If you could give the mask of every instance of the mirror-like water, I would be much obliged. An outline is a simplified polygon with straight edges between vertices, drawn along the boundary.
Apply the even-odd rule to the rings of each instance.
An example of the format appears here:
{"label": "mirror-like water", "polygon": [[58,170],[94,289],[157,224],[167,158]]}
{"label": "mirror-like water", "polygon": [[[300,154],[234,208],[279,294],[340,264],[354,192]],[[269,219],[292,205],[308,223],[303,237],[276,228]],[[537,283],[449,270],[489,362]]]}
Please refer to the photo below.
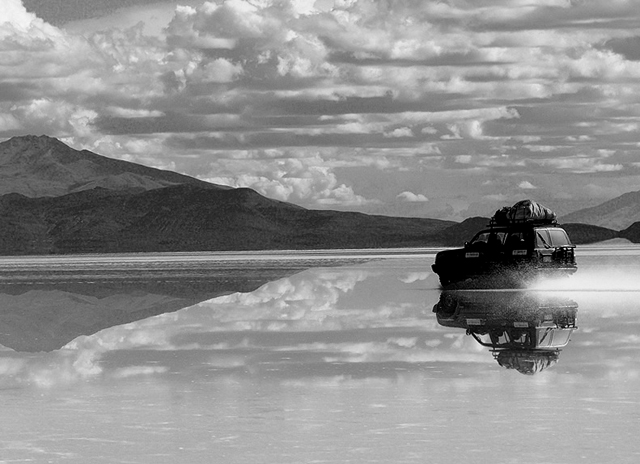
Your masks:
{"label": "mirror-like water", "polygon": [[0,397],[1,407],[0,462],[102,463],[445,463],[464,461],[509,463],[637,462],[639,458],[640,374],[640,246],[579,247],[579,272],[566,280],[535,282],[531,288],[442,292],[430,268],[435,250],[415,250],[337,253],[136,255],[125,256],[0,259]]}

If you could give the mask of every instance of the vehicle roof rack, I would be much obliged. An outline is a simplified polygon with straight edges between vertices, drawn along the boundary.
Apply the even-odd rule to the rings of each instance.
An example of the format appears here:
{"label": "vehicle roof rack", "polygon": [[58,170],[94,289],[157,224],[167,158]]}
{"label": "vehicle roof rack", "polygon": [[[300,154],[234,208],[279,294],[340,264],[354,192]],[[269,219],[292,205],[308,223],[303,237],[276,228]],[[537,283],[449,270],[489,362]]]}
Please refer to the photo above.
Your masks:
{"label": "vehicle roof rack", "polygon": [[489,227],[493,228],[496,227],[510,227],[524,225],[531,225],[536,226],[549,225],[554,226],[558,224],[557,219],[534,219],[512,220],[497,220],[493,216],[490,220]]}

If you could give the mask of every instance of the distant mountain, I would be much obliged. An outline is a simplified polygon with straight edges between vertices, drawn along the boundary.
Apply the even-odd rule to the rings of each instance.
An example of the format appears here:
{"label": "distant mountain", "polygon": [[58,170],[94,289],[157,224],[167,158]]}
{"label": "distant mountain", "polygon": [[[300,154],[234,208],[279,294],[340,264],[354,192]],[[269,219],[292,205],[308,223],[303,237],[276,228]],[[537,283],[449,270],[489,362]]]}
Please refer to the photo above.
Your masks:
{"label": "distant mountain", "polygon": [[191,185],[180,185],[136,193],[94,189],[57,197],[28,198],[18,194],[0,196],[0,254],[26,254],[159,251],[355,248],[418,246],[440,245],[435,235],[455,223],[433,219],[384,217],[352,212],[310,210],[291,204],[268,199],[249,189],[214,189]]}
{"label": "distant mountain", "polygon": [[[212,184],[187,176],[101,156],[91,152],[74,150],[56,139],[45,136],[14,137],[0,145],[0,255],[25,254],[241,250],[279,249],[362,248],[440,246],[460,246],[490,221],[486,218],[471,218],[459,223],[435,219],[380,216],[361,213],[306,209],[290,203],[269,199],[248,188],[237,189]],[[575,243],[605,240],[617,232],[577,224],[571,234]]]}
{"label": "distant mountain", "polygon": [[636,191],[627,193],[597,206],[580,210],[567,215],[561,218],[563,223],[577,223],[590,224],[616,230],[621,230],[626,228],[635,222],[640,221],[640,191]]}
{"label": "distant mountain", "polygon": [[464,220],[463,222],[454,224],[443,230],[435,237],[438,242],[445,246],[456,247],[464,246],[464,242],[471,240],[478,231],[487,227],[490,222],[490,218],[480,217],[473,217]]}
{"label": "distant mountain", "polygon": [[587,224],[572,223],[562,224],[562,226],[565,230],[574,244],[580,244],[595,243],[620,237],[620,233],[618,231],[598,226]]}
{"label": "distant mountain", "polygon": [[[452,247],[459,247],[463,246],[465,242],[471,240],[477,232],[487,227],[491,218],[479,217],[473,217],[445,228],[434,236],[434,240],[442,245]],[[618,231],[587,224],[572,224],[560,224],[567,232],[573,244],[582,244],[593,243],[620,237]]]}
{"label": "distant mountain", "polygon": [[634,223],[626,229],[619,232],[619,237],[626,239],[634,243],[640,243],[640,221]]}
{"label": "distant mountain", "polygon": [[208,183],[185,175],[102,156],[86,150],[78,151],[73,149],[56,139],[46,136],[22,136],[0,143],[0,194],[17,193],[30,197],[56,196],[101,187],[113,190],[148,190],[181,184],[198,185],[202,187],[224,189],[230,188]]}

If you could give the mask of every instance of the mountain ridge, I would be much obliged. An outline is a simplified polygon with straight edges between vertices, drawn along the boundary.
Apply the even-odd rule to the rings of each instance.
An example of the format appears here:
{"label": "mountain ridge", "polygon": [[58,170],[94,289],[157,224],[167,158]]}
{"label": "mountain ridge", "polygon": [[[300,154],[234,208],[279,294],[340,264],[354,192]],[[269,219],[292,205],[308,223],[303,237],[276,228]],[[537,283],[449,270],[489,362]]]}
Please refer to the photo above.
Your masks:
{"label": "mountain ridge", "polygon": [[353,212],[310,210],[294,205],[270,200],[249,189],[216,190],[190,185],[179,185],[143,192],[121,192],[99,189],[77,192],[59,197],[30,198],[16,194],[0,196],[0,215],[6,219],[0,223],[0,254],[32,254],[202,251],[225,251],[275,249],[367,248],[402,246],[423,246],[439,244],[432,236],[455,223],[434,219],[385,217]]}
{"label": "mountain ridge", "polygon": [[[49,136],[22,136],[0,143],[0,241],[0,254],[32,254],[244,250],[277,249],[314,249],[449,246],[459,246],[488,224],[488,218],[470,218],[460,223],[437,219],[382,216],[353,212],[307,209],[291,203],[270,199],[248,188],[234,188],[212,184],[184,175],[105,157],[86,150],[78,151]],[[622,232],[590,225],[570,224],[571,235],[576,243],[587,243],[621,236]],[[634,241],[636,232],[633,228],[624,237]]]}
{"label": "mountain ridge", "polygon": [[561,218],[563,222],[572,223],[582,223],[619,230],[623,230],[629,227],[634,223],[640,221],[640,191],[633,191],[624,194],[595,206],[579,210],[566,215]]}
{"label": "mountain ridge", "polygon": [[12,138],[0,144],[0,195],[10,193],[19,193],[29,197],[58,196],[99,187],[115,190],[148,190],[181,184],[192,184],[208,188],[229,189],[229,187],[210,183],[185,175],[99,155],[87,150],[75,150],[57,139],[44,135],[40,136],[28,135]]}

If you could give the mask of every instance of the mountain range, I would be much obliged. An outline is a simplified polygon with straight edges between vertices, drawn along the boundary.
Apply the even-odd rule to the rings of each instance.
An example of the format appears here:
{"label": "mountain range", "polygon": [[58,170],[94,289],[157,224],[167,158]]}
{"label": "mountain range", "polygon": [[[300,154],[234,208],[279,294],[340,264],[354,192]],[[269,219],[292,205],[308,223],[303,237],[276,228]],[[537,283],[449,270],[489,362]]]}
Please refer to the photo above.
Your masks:
{"label": "mountain range", "polygon": [[620,230],[630,227],[634,223],[640,221],[640,191],[626,193],[599,205],[593,207],[582,209],[562,217],[562,222],[569,223],[585,223]]}
{"label": "mountain range", "polygon": [[205,182],[179,173],[157,169],[130,162],[105,157],[86,150],[78,151],[68,146],[57,139],[45,136],[25,136],[12,138],[0,144],[0,195],[16,193],[31,197],[54,197],[101,187],[110,190],[131,190],[144,191],[176,185],[195,185],[203,188],[224,189],[230,188]]}
{"label": "mountain range", "polygon": [[[49,136],[22,136],[0,143],[0,251],[2,255],[107,252],[291,249],[403,247],[414,246],[455,246],[470,238],[477,229],[487,224],[488,218],[472,218],[459,223],[437,219],[378,216],[360,213],[307,209],[290,203],[269,199],[248,188],[232,188],[205,182],[185,175],[109,158],[84,150],[78,151]],[[640,217],[640,192],[632,192],[599,207],[579,211],[562,218],[570,235],[577,244],[619,237],[640,242]],[[614,229],[613,224],[623,224],[622,218],[633,219],[624,230]]]}

